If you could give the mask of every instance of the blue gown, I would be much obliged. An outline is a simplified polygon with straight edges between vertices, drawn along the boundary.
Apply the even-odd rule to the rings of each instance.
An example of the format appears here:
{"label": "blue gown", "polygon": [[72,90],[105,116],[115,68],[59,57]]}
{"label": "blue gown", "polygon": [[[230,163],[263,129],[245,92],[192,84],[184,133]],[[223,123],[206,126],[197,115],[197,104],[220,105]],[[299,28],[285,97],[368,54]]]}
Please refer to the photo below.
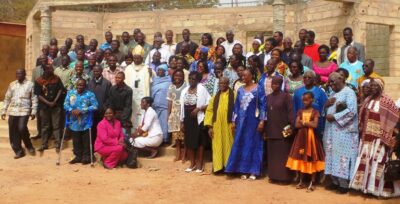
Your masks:
{"label": "blue gown", "polygon": [[164,142],[168,142],[168,102],[167,97],[169,86],[171,83],[171,79],[169,76],[159,77],[158,76],[153,78],[153,81],[151,87],[151,97],[152,97],[154,101],[152,106],[153,108],[156,112],[158,116],[163,134],[163,138]]}
{"label": "blue gown", "polygon": [[[226,167],[225,172],[230,173],[238,173],[253,174],[257,176],[261,175],[261,168],[263,156],[263,143],[262,135],[256,130],[260,120],[265,120],[266,98],[261,88],[258,86],[250,92],[245,91],[244,87],[240,87],[237,93],[237,96],[234,108],[234,121],[236,126],[234,142]],[[256,104],[258,104],[259,113],[259,117],[256,117]]]}

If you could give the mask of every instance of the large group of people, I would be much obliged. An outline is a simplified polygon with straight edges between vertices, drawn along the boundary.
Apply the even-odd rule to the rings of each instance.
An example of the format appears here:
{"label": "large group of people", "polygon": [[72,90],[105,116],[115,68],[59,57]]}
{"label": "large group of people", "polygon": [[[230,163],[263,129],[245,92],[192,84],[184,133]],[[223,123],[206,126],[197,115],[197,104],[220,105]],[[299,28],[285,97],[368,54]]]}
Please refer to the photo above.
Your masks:
{"label": "large group of people", "polygon": [[105,33],[105,42],[99,45],[97,40],[92,38],[87,46],[82,35],[76,36],[76,43],[69,37],[61,47],[55,38],[42,48],[42,54],[38,57],[31,81],[26,79],[26,72],[23,68],[16,71],[17,80],[11,83],[7,91],[1,113],[2,120],[9,116],[10,141],[16,159],[26,156],[21,144],[22,139],[29,154],[35,154],[27,127],[28,118],[37,118],[38,134],[42,142],[37,151],[43,152],[48,149],[49,138],[55,137],[54,146],[57,152],[61,151],[62,135],[73,140],[74,157],[69,163],[89,164],[93,158],[92,143],[94,151],[100,154],[104,167],[110,169],[124,163],[128,156],[125,148],[129,145],[149,153],[151,158],[157,157],[159,145],[171,145],[177,149],[174,161],[190,162],[185,172],[200,173],[204,171],[204,152],[211,146],[213,173],[239,174],[241,179],[256,180],[265,172],[271,183],[288,184],[297,181],[296,188],[312,192],[319,181],[330,180],[329,188],[342,194],[348,192],[350,188],[381,197],[400,196],[400,181],[387,180],[383,172],[394,151],[400,156],[398,141],[399,115],[398,105],[384,93],[384,81],[374,70],[374,59],[365,59],[365,49],[362,44],[354,41],[352,28],[346,27],[343,31],[344,45],[339,48],[339,37],[332,36],[328,45],[315,43],[316,33],[311,30],[301,29],[296,42],[277,30],[272,37],[266,39],[261,35],[255,36],[251,47],[246,55],[243,43],[235,39],[233,31],[227,31],[225,37],[219,37],[215,43],[211,33],[203,33],[200,45],[190,39],[190,32],[187,28],[182,31],[183,42],[173,43],[173,31],[165,31],[165,42],[160,32],[155,33],[153,44],[148,44],[140,29],[134,29],[133,36],[124,31],[119,42],[110,31]]}

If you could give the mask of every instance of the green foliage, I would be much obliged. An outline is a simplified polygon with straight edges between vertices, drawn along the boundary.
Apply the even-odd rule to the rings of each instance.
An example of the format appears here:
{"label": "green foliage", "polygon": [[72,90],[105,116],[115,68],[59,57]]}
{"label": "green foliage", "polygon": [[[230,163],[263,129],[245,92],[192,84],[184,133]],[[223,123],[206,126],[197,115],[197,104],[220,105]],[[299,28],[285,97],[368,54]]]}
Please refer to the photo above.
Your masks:
{"label": "green foliage", "polygon": [[36,4],[37,0],[0,0],[0,21],[7,22],[21,23],[25,23],[26,18],[33,7]]}

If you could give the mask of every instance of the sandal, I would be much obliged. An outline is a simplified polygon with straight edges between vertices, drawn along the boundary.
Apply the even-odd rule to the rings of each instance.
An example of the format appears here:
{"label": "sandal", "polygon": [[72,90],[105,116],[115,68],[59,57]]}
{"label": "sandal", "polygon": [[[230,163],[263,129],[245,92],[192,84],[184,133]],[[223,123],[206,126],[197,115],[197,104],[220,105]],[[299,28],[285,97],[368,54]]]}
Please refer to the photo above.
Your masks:
{"label": "sandal", "polygon": [[186,169],[185,168],[185,172],[189,173],[193,171],[195,168],[196,167],[190,167]]}
{"label": "sandal", "polygon": [[197,169],[196,168],[195,173],[203,173],[204,171],[204,169]]}
{"label": "sandal", "polygon": [[307,187],[301,182],[296,185],[296,189],[303,189]]}
{"label": "sandal", "polygon": [[242,180],[246,180],[247,179],[247,175],[242,175],[241,178]]}
{"label": "sandal", "polygon": [[256,176],[254,175],[250,175],[249,179],[252,180],[256,180]]}
{"label": "sandal", "polygon": [[313,192],[315,189],[315,185],[314,187],[311,181],[310,184],[307,188],[307,191],[305,192]]}

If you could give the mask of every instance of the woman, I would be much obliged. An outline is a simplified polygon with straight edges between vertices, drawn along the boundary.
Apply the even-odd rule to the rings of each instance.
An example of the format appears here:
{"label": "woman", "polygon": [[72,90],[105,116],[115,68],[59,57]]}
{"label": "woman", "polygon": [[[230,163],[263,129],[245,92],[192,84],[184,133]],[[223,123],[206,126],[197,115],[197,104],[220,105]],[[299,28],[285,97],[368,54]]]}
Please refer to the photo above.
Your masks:
{"label": "woman", "polygon": [[221,45],[219,45],[215,48],[215,52],[214,63],[216,63],[218,59],[225,58],[225,47]]}
{"label": "woman", "polygon": [[338,65],[333,62],[328,60],[329,51],[329,47],[325,45],[321,45],[318,49],[319,56],[320,60],[313,63],[313,69],[315,73],[321,76],[321,81],[325,84],[328,80],[329,76],[332,72],[336,71],[338,67],[336,66]]}
{"label": "woman", "polygon": [[154,100],[153,104],[152,105],[153,108],[156,112],[158,116],[163,134],[163,140],[164,144],[169,142],[168,133],[168,101],[164,99],[168,98],[167,97],[168,89],[171,83],[171,78],[167,75],[168,68],[167,64],[163,64],[161,65],[160,65],[156,68],[157,76],[152,78],[151,89],[151,96]]}
{"label": "woman", "polygon": [[225,41],[226,41],[226,39],[222,37],[219,37],[216,41],[216,45],[219,46]]}
{"label": "woman", "polygon": [[349,182],[351,175],[354,171],[354,167],[357,155],[356,149],[358,148],[358,126],[357,103],[357,98],[353,90],[346,86],[344,79],[339,73],[333,72],[329,77],[329,84],[334,93],[331,94],[325,105],[326,115],[325,132],[324,130],[323,144],[326,156],[325,159],[325,174],[330,177],[332,181],[332,185],[328,188],[337,190],[338,193],[343,194],[348,193]]}
{"label": "woman", "polygon": [[[239,66],[237,69],[238,79],[234,81],[233,86],[233,90],[235,94],[238,92],[239,88],[243,86],[245,83],[243,81],[243,75],[242,75],[244,70],[247,69],[243,66]],[[252,76],[253,78],[253,73]]]}
{"label": "woman", "polygon": [[218,87],[215,87],[215,83],[216,79],[213,74],[210,74],[209,72],[208,65],[207,63],[203,61],[199,61],[197,65],[197,69],[198,71],[202,76],[202,78],[200,82],[207,90],[211,97],[212,96],[217,92]]}
{"label": "woman", "polygon": [[283,62],[281,58],[282,54],[282,50],[278,49],[279,48],[274,48],[271,52],[271,59],[275,59],[277,63],[276,67],[276,71],[280,74],[284,76],[287,76],[289,73],[288,66]]}
{"label": "woman", "polygon": [[369,84],[370,88],[370,96],[365,100],[361,106],[359,122],[361,142],[356,164],[355,172],[350,183],[351,188],[370,194],[381,197],[391,197],[400,196],[400,182],[393,182],[385,181],[384,175],[385,165],[392,153],[396,144],[396,138],[393,133],[399,118],[399,111],[394,102],[391,98],[383,93],[384,82],[379,79],[371,79]]}
{"label": "woman", "polygon": [[189,65],[186,60],[186,59],[182,57],[178,57],[177,60],[176,65],[176,69],[178,70],[182,70],[184,73],[185,78],[184,76],[184,78],[186,83],[188,83],[189,79],[188,80],[189,74],[189,70],[188,72],[189,66]]}
{"label": "woman", "polygon": [[196,49],[194,57],[196,61],[200,59],[200,55],[201,49],[202,47],[206,47],[209,48],[208,51],[208,58],[206,59],[213,61],[215,56],[215,49],[213,45],[213,41],[212,37],[210,33],[204,33],[201,38],[201,45]]}
{"label": "woman", "polygon": [[172,75],[172,84],[169,86],[167,99],[168,101],[168,115],[169,113],[168,122],[168,130],[172,135],[172,139],[176,146],[176,156],[174,162],[180,160],[185,161],[185,149],[182,150],[183,146],[184,134],[180,127],[180,119],[181,109],[180,98],[182,90],[187,87],[187,85],[184,80],[184,72],[178,68]]}
{"label": "woman", "polygon": [[245,85],[239,88],[234,107],[233,128],[235,133],[233,146],[228,161],[225,172],[230,173],[238,173],[242,174],[241,178],[244,179],[250,178],[251,180],[255,180],[257,176],[261,176],[261,168],[263,156],[263,140],[261,134],[264,128],[265,111],[265,95],[259,86],[253,82],[251,71],[245,69],[242,74],[243,81]]}
{"label": "woman", "polygon": [[286,81],[288,85],[289,89],[289,93],[293,96],[294,93],[296,89],[301,87],[302,85],[303,87],[303,77],[304,71],[303,66],[300,62],[296,61],[292,61],[289,65],[289,69],[291,74],[290,73],[288,77],[286,77]]}
{"label": "woman", "polygon": [[262,74],[263,74],[263,66],[258,55],[252,55],[247,58],[250,69],[256,82],[260,79]]}
{"label": "woman", "polygon": [[339,40],[337,36],[332,36],[330,39],[330,53],[328,59],[330,61],[336,64],[338,64],[338,59],[339,53],[337,53],[341,51],[340,50],[339,48],[338,50]]}
{"label": "woman", "polygon": [[[291,95],[282,91],[283,77],[279,76],[273,76],[271,84],[272,90],[273,92],[267,96],[267,124],[266,128],[267,150],[267,161],[268,163],[267,168],[268,176],[271,182],[277,182],[290,183],[293,178],[293,172],[285,167],[294,137],[290,136],[291,131],[294,127],[294,121],[293,104]],[[285,137],[283,133],[284,129],[287,129],[289,136]]]}
{"label": "woman", "polygon": [[[199,83],[203,76],[198,72],[194,71],[189,74],[189,86],[184,89],[183,90],[180,97],[181,109],[181,130],[183,130],[185,135],[184,142],[188,152],[188,156],[190,160],[190,166],[184,172],[190,172],[194,171],[197,173],[202,173],[204,170],[203,164],[204,148],[207,138],[207,133],[204,127],[203,122],[207,106],[210,99],[210,96],[206,88],[205,88]],[[195,161],[195,157],[197,154],[197,161]]]}
{"label": "woman", "polygon": [[159,145],[163,142],[163,134],[157,114],[152,107],[153,99],[150,97],[144,97],[141,101],[141,108],[145,111],[142,116],[141,123],[133,134],[129,141],[133,146],[140,149],[145,150],[150,152],[150,158],[154,158],[157,156],[158,150]]}
{"label": "woman", "polygon": [[252,43],[252,49],[253,47],[252,51],[251,51],[246,54],[246,58],[249,59],[250,56],[254,55],[258,56],[263,53],[260,50],[261,40],[257,39],[254,39]]}
{"label": "woman", "polygon": [[97,137],[94,146],[95,151],[100,154],[103,164],[106,169],[111,169],[115,167],[119,164],[127,159],[128,155],[124,148],[125,146],[124,140],[124,136],[121,124],[119,120],[115,119],[114,114],[114,110],[110,108],[107,108],[103,120],[101,120],[97,127]]}

